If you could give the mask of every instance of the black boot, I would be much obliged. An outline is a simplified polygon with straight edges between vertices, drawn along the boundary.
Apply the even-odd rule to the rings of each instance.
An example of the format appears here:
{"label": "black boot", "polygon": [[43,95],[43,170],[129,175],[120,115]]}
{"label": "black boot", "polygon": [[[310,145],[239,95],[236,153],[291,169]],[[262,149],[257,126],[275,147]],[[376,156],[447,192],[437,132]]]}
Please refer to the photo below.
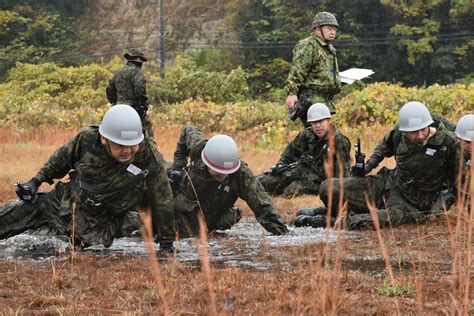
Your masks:
{"label": "black boot", "polygon": [[307,207],[298,209],[296,215],[297,217],[301,215],[311,216],[322,215],[326,215],[327,213],[327,209],[324,207],[310,208],[312,207]]}
{"label": "black boot", "polygon": [[[296,227],[305,227],[322,228],[326,227],[327,223],[327,219],[326,215],[318,215],[312,216],[300,215],[295,219],[295,223],[294,223]],[[330,224],[332,226],[334,226],[335,222],[335,218],[331,217]]]}

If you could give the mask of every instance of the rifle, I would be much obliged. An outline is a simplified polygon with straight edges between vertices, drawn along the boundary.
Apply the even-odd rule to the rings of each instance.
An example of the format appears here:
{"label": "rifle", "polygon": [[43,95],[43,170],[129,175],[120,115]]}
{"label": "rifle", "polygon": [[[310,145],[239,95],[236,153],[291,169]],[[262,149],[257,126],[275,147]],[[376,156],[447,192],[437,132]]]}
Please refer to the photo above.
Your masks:
{"label": "rifle", "polygon": [[299,162],[297,160],[296,162],[290,163],[291,164],[278,163],[270,168],[269,173],[273,175],[277,175],[289,169],[293,168],[297,166]]}
{"label": "rifle", "polygon": [[355,146],[356,150],[355,157],[355,164],[352,168],[352,176],[359,177],[364,177],[365,173],[365,155],[366,154],[361,151],[361,146],[360,137],[357,137],[356,145]]}
{"label": "rifle", "polygon": [[294,121],[299,117],[303,117],[305,112],[303,104],[305,103],[311,105],[312,103],[311,98],[307,97],[305,99],[304,97],[302,101],[298,100],[293,108],[289,108],[288,111],[289,116],[292,121]]}

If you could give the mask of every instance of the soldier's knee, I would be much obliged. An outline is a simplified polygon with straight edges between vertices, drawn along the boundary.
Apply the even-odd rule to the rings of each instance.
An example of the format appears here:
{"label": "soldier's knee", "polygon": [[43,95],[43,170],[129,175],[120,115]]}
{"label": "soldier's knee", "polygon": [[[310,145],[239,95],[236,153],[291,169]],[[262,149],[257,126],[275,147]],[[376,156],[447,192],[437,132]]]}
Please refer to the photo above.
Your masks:
{"label": "soldier's knee", "polygon": [[319,193],[320,198],[326,206],[326,204],[328,199],[327,195],[328,189],[328,181],[326,180],[320,184]]}

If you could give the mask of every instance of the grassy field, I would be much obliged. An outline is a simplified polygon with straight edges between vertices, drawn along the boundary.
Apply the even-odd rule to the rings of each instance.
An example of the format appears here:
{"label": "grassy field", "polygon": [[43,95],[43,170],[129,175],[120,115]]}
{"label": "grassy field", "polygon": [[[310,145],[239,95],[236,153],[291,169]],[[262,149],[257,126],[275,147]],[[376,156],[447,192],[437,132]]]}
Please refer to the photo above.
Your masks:
{"label": "grassy field", "polygon": [[[272,262],[272,268],[267,270],[237,268],[208,261],[203,250],[201,263],[195,264],[180,262],[173,257],[159,258],[136,257],[126,253],[110,256],[85,252],[61,255],[48,262],[16,261],[0,261],[0,311],[6,314],[132,314],[136,313],[171,314],[236,314],[240,315],[335,314],[447,314],[466,315],[474,313],[474,302],[472,252],[472,219],[460,212],[462,205],[443,215],[433,218],[423,225],[406,225],[381,231],[372,230],[357,232],[356,238],[346,239],[342,230],[338,234],[338,242],[333,244],[318,243],[304,246],[270,247],[262,239],[261,250],[254,260],[258,262]],[[0,129],[0,204],[15,198],[13,183],[30,179],[56,148],[67,141],[76,131],[53,129],[40,132],[34,130],[23,132]],[[257,175],[277,161],[280,153],[250,146],[242,152],[242,157]],[[320,199],[311,195],[292,199],[273,198],[285,222],[291,225],[297,208],[312,205],[321,205]],[[180,129],[155,129],[159,149],[167,160],[171,160]],[[360,135],[367,155],[386,130],[372,130]],[[245,209],[245,214],[250,217],[251,213],[246,204],[239,200],[238,205]],[[234,135],[240,144],[249,135],[241,134]],[[49,190],[44,183],[40,190]],[[393,166],[393,161],[387,161],[388,166]],[[353,141],[356,135],[349,134]]]}

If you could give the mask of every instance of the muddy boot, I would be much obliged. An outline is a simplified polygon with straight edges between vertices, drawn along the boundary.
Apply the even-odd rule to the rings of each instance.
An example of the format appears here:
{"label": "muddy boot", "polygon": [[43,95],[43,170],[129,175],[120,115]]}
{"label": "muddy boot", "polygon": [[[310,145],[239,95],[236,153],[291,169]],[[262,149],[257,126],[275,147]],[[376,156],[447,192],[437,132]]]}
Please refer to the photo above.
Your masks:
{"label": "muddy boot", "polygon": [[305,207],[305,208],[299,208],[296,214],[297,217],[301,215],[311,216],[322,215],[326,215],[327,213],[327,209],[324,207],[313,208],[309,207]]}

